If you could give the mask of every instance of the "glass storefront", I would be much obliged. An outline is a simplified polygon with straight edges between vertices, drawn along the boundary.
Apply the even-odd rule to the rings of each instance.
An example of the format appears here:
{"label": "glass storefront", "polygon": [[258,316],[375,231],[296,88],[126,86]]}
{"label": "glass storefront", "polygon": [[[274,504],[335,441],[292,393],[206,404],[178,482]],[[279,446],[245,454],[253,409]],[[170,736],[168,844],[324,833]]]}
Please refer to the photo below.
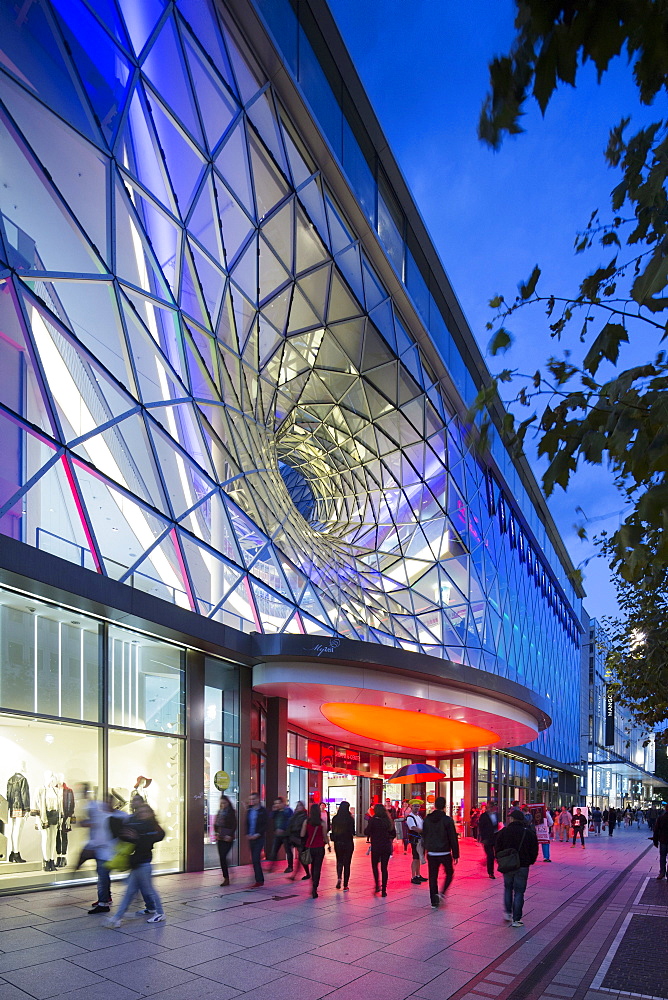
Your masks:
{"label": "glass storefront", "polygon": [[[110,793],[115,807],[128,812],[137,796],[152,806],[167,835],[153,853],[156,871],[183,870],[186,835],[184,814],[186,738],[185,691],[186,646],[101,620],[12,590],[0,588],[0,892],[89,879],[94,876],[94,862],[75,868],[86,839],[86,801]],[[239,667],[204,653],[203,708],[205,748],[203,794],[192,791],[203,803],[202,826],[205,843],[205,866],[217,864],[213,823],[222,788],[237,806],[239,795]],[[238,863],[236,848],[232,863]]]}

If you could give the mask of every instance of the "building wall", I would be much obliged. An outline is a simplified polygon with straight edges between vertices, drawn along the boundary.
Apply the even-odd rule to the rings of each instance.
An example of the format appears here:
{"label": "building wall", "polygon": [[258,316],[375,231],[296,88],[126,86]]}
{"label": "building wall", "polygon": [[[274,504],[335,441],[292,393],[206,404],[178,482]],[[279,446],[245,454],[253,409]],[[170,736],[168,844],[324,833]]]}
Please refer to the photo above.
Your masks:
{"label": "building wall", "polygon": [[424,332],[400,311],[260,66],[209,0],[181,0],[173,6],[122,3],[119,9],[57,2],[34,5],[19,18],[8,4],[0,9],[0,29],[8,56],[0,71],[0,267],[0,324],[9,358],[0,378],[2,465],[0,531],[242,631],[336,634],[428,653],[516,679],[551,700],[553,723],[534,748],[553,759],[572,762],[578,754],[578,605],[550,544],[540,542],[506,486],[472,454],[452,396],[417,344]]}

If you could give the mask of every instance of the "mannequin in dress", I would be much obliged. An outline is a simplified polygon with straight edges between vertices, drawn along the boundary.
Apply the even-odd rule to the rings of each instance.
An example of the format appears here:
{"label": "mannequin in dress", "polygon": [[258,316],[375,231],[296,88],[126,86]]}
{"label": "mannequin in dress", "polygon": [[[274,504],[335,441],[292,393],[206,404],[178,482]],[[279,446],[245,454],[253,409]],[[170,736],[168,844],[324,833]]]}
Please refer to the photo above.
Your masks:
{"label": "mannequin in dress", "polygon": [[38,823],[35,828],[41,829],[42,852],[45,872],[56,872],[56,841],[62,810],[62,799],[59,793],[57,777],[51,772],[46,771],[44,775],[44,786],[38,790]]}
{"label": "mannequin in dress", "polygon": [[57,856],[56,867],[65,867],[67,863],[67,856],[68,838],[75,809],[74,792],[67,786],[63,774],[58,774],[57,779],[57,787],[60,800],[60,813],[56,839],[56,852]]}
{"label": "mannequin in dress", "polygon": [[7,788],[8,818],[6,829],[6,833],[9,850],[9,862],[26,863],[20,854],[20,843],[25,823],[25,819],[30,811],[30,792],[26,775],[27,766],[25,761],[19,761],[16,772],[8,779]]}

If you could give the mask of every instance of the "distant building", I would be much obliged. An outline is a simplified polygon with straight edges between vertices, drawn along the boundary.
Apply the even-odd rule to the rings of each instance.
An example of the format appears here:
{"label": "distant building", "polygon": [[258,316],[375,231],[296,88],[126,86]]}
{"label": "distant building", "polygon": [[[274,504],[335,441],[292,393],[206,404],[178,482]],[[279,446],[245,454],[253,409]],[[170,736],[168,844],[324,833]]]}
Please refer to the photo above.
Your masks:
{"label": "distant building", "polygon": [[[600,622],[590,619],[582,646],[581,727],[581,755],[584,763],[582,792],[588,805],[624,807],[629,806],[644,806],[661,795],[661,788],[667,784],[655,774],[655,735],[642,729],[634,722],[629,710],[615,700],[609,687],[606,672],[606,658],[611,646],[609,638]],[[583,614],[585,627],[588,622]]]}

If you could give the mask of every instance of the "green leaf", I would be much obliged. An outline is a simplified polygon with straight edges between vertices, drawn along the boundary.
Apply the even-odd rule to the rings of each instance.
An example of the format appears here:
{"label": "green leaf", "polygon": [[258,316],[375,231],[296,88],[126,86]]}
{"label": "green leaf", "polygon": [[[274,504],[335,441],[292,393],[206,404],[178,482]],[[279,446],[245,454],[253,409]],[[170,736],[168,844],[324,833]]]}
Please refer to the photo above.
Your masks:
{"label": "green leaf", "polygon": [[496,294],[489,302],[489,307],[493,309],[497,309],[501,306],[504,301],[504,297],[500,294]]}
{"label": "green leaf", "polygon": [[495,333],[489,343],[488,348],[489,353],[494,356],[509,349],[513,341],[512,335],[504,327],[500,327]]}
{"label": "green leaf", "polygon": [[535,292],[536,286],[541,274],[541,271],[538,265],[535,265],[528,280],[519,284],[518,289],[520,294],[520,298],[525,301],[531,298]]}
{"label": "green leaf", "polygon": [[617,323],[606,323],[592,344],[583,362],[583,366],[585,370],[595,375],[602,361],[606,359],[615,364],[618,360],[621,343],[628,343],[628,335],[624,325]]}

